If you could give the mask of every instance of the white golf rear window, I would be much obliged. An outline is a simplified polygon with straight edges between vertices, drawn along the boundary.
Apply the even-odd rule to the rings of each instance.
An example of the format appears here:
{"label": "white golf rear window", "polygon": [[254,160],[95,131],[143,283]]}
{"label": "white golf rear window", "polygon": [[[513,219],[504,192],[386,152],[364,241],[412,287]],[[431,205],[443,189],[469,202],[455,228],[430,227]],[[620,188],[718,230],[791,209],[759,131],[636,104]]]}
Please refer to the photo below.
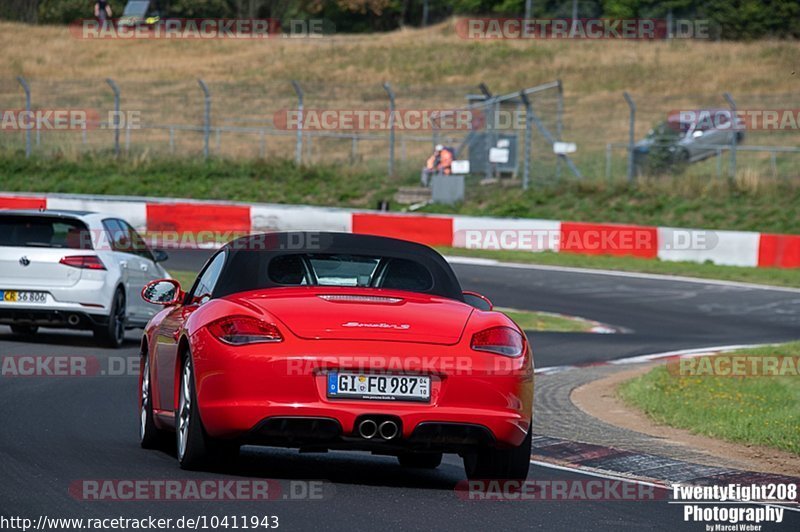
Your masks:
{"label": "white golf rear window", "polygon": [[0,247],[28,247],[51,248],[80,249],[88,250],[93,249],[91,235],[85,224],[79,220],[44,216],[0,215]]}

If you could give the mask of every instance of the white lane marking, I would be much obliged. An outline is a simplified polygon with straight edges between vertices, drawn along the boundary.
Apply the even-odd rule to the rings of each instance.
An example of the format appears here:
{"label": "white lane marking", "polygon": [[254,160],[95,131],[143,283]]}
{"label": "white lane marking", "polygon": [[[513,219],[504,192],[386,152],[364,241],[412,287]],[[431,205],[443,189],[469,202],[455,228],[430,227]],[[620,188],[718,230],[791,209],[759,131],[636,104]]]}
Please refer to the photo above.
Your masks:
{"label": "white lane marking", "polygon": [[700,284],[704,284],[773,291],[777,291],[793,293],[800,293],[800,288],[783,287],[779,286],[712,279],[708,279],[671,275],[621,271],[586,268],[503,262],[495,259],[480,258],[476,257],[444,256],[447,261],[454,264],[461,264],[483,266],[550,271],[632,278],[644,279],[660,281],[673,281]]}
{"label": "white lane marking", "polygon": [[624,365],[644,363],[664,358],[673,357],[694,357],[738,350],[756,348],[777,345],[776,343],[763,343],[761,344],[749,344],[705,347],[684,349],[652,354],[639,355],[630,357],[599,362],[589,363],[582,365],[568,365],[545,367],[535,369],[535,374],[553,374],[580,368],[585,367],[608,365]]}
{"label": "white lane marking", "polygon": [[694,348],[664,352],[660,353],[636,356],[607,361],[609,365],[623,365],[641,363],[668,357],[696,357],[710,354],[714,354],[733,351],[741,349],[749,349],[777,345],[776,343],[764,343],[760,344],[746,344],[738,345],[716,346],[700,348]]}
{"label": "white lane marking", "polygon": [[[578,474],[611,480],[626,482],[671,491],[676,484],[693,486],[693,484],[680,483],[666,481],[660,483],[642,480],[621,475],[617,475],[610,473],[601,472],[597,470],[590,470],[574,467],[554,464],[533,459],[531,459],[530,463],[537,466],[547,468],[565,471]],[[731,501],[731,504],[757,504],[763,506],[768,506],[796,512],[800,512],[800,507],[786,505],[761,502]],[[686,504],[686,501],[667,501],[668,504]]]}
{"label": "white lane marking", "polygon": [[616,475],[612,473],[606,473],[595,470],[591,470],[563,465],[559,465],[547,462],[531,459],[530,463],[537,466],[572,472],[584,475],[612,480],[618,480],[651,487],[667,490],[671,489],[669,482],[660,483],[647,481],[621,475]]}

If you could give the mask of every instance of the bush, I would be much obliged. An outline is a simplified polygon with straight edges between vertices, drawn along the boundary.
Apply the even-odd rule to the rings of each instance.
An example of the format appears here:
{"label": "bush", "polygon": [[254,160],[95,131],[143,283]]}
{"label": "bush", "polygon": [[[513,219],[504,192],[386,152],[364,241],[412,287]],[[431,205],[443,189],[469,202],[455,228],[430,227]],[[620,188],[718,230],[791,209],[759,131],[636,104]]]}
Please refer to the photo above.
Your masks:
{"label": "bush", "polygon": [[[40,0],[38,14],[39,22],[53,24],[68,24],[81,19],[92,18],[94,15],[94,1],[90,0]],[[120,16],[124,8],[126,2],[121,0],[110,0],[109,4],[115,17]]]}

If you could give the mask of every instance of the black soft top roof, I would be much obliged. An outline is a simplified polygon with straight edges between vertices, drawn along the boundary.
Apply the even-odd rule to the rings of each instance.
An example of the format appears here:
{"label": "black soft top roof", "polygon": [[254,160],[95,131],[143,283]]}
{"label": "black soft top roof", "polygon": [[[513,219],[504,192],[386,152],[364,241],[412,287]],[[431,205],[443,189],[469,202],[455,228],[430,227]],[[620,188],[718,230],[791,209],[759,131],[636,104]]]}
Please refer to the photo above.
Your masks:
{"label": "black soft top roof", "polygon": [[425,293],[463,301],[462,289],[451,267],[437,251],[425,245],[398,239],[378,236],[330,232],[277,232],[245,236],[228,243],[220,250],[229,253],[219,279],[214,289],[213,297],[221,297],[243,291],[283,286],[272,281],[267,274],[268,263],[275,257],[296,254],[340,254],[409,259],[427,268],[433,277],[433,284]]}

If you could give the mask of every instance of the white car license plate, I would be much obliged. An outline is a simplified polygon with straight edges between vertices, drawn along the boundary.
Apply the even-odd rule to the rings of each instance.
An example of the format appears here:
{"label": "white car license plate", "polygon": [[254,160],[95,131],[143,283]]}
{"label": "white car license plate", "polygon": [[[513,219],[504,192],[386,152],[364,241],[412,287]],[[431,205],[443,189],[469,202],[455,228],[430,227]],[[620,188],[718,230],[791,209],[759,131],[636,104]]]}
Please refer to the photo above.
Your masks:
{"label": "white car license plate", "polygon": [[47,294],[44,292],[26,291],[5,290],[0,290],[0,301],[11,303],[42,304],[47,302]]}
{"label": "white car license plate", "polygon": [[359,373],[343,372],[332,372],[328,374],[327,387],[327,396],[331,398],[348,398],[392,401],[397,400],[426,402],[430,400],[430,377],[426,376]]}

